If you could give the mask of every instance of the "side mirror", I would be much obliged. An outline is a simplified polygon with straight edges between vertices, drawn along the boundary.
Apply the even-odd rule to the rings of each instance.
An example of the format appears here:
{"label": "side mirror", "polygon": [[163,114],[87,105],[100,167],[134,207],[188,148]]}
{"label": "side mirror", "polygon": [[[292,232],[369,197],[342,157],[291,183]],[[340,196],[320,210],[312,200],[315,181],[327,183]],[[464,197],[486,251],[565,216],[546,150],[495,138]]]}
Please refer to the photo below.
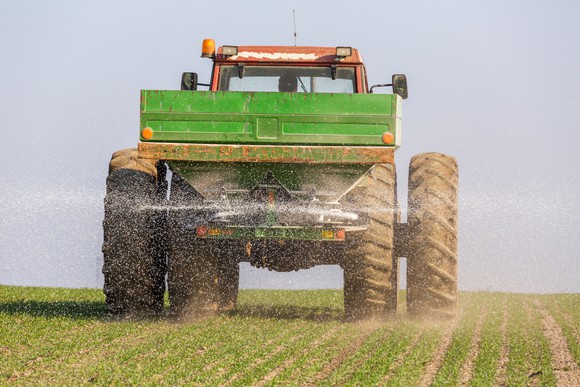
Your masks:
{"label": "side mirror", "polygon": [[181,83],[181,90],[197,90],[198,84],[198,77],[197,73],[186,72],[182,74]]}
{"label": "side mirror", "polygon": [[399,95],[403,99],[407,99],[408,97],[408,92],[406,76],[403,74],[393,74],[392,79],[393,93]]}

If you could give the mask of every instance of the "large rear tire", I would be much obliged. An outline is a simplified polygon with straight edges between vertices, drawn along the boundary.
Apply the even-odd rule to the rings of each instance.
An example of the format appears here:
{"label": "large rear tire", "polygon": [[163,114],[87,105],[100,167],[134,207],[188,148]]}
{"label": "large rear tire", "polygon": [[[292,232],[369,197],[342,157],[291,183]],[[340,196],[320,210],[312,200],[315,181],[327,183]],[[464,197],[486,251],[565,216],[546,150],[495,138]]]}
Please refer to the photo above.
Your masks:
{"label": "large rear tire", "polygon": [[107,178],[107,191],[105,199],[105,215],[103,223],[104,235],[103,251],[104,255],[104,262],[102,271],[104,275],[104,291],[107,309],[112,315],[143,317],[159,314],[163,309],[163,295],[165,287],[165,266],[156,252],[156,242],[153,230],[158,214],[148,207],[155,201],[157,172],[155,162],[138,159],[136,149],[126,149],[114,153],[109,166],[109,174]]}
{"label": "large rear tire", "polygon": [[346,318],[355,320],[381,318],[392,316],[396,313],[397,290],[396,281],[395,258],[393,253],[394,231],[394,225],[396,209],[395,188],[395,167],[391,164],[380,164],[372,167],[363,178],[368,183],[365,187],[355,188],[347,194],[345,203],[367,213],[369,218],[369,226],[365,231],[348,233],[346,243],[344,261],[342,265],[344,272],[344,304]]}
{"label": "large rear tire", "polygon": [[408,254],[407,309],[411,317],[418,318],[447,319],[455,316],[457,309],[457,237],[458,215],[457,201],[458,195],[458,167],[455,158],[437,153],[425,153],[413,157],[410,163],[409,178],[408,223],[410,239]]}

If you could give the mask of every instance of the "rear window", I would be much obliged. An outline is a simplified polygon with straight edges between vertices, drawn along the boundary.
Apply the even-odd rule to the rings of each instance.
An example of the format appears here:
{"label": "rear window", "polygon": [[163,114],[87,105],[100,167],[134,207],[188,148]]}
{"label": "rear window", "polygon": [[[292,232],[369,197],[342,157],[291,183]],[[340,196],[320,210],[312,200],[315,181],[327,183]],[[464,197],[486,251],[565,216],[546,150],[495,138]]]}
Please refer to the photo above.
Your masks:
{"label": "rear window", "polygon": [[240,68],[236,65],[221,66],[218,91],[246,91],[250,92],[257,91],[276,92],[280,91],[310,93],[316,92],[325,93],[354,93],[355,87],[355,74],[354,67],[337,67],[334,80],[331,67],[261,66],[243,66],[243,74],[240,78]]}

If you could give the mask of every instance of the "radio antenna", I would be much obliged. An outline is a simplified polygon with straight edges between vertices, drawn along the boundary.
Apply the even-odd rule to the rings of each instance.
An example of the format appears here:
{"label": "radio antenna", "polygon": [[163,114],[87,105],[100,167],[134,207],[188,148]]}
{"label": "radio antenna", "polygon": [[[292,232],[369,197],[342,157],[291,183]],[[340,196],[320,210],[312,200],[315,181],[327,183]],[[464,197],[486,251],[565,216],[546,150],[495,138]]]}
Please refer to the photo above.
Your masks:
{"label": "radio antenna", "polygon": [[296,46],[297,41],[296,24],[295,14],[295,10],[293,10],[293,17],[294,33],[294,46]]}

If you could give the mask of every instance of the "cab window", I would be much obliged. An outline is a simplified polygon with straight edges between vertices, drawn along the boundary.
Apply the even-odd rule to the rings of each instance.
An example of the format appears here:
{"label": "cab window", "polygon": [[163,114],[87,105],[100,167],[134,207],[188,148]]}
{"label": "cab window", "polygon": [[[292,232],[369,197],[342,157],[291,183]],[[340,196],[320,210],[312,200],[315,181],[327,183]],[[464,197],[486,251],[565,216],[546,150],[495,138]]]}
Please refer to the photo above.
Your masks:
{"label": "cab window", "polygon": [[[223,91],[245,91],[249,92],[260,91],[272,92],[285,91],[292,91],[306,93],[355,93],[355,74],[354,67],[337,67],[334,80],[331,67],[308,67],[286,66],[255,66],[245,65],[242,70],[236,65],[221,65],[218,90]],[[294,85],[295,90],[283,89],[280,80],[293,79],[290,88]]]}

